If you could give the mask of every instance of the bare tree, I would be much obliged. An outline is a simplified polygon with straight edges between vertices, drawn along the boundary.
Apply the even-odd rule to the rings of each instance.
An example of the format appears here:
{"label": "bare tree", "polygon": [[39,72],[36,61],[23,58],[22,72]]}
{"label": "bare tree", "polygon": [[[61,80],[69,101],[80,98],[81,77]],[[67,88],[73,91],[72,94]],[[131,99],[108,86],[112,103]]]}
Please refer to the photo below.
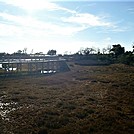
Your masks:
{"label": "bare tree", "polygon": [[24,48],[24,53],[27,54],[27,48]]}
{"label": "bare tree", "polygon": [[106,54],[104,53],[108,50],[105,48],[102,49],[103,54]]}
{"label": "bare tree", "polygon": [[111,47],[111,45],[108,45],[107,48],[108,53],[110,53]]}

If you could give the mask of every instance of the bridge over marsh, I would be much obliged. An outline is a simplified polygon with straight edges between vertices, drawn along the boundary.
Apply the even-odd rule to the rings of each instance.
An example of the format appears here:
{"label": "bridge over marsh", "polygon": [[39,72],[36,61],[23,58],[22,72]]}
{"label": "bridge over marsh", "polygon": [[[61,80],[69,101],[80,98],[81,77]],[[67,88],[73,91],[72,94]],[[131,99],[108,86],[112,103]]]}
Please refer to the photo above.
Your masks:
{"label": "bridge over marsh", "polygon": [[69,68],[66,62],[66,60],[60,57],[56,56],[31,56],[27,57],[21,56],[23,57],[10,56],[6,56],[8,57],[1,58],[0,61],[1,68],[0,71],[0,76],[5,75],[20,75],[37,74],[51,73],[60,72],[69,71]]}

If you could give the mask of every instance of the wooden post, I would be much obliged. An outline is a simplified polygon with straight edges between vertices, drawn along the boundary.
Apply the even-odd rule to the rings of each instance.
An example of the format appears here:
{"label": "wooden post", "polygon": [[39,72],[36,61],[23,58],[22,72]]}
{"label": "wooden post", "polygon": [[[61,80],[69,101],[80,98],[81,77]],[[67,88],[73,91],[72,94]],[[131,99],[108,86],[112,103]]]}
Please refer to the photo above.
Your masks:
{"label": "wooden post", "polygon": [[41,71],[44,71],[44,64],[45,63],[41,62]]}
{"label": "wooden post", "polygon": [[28,74],[30,70],[30,68],[29,63],[27,63],[28,67]]}
{"label": "wooden post", "polygon": [[11,63],[12,73],[13,71],[13,63]]}
{"label": "wooden post", "polygon": [[47,65],[46,70],[49,70],[49,62],[46,62]]}
{"label": "wooden post", "polygon": [[19,70],[19,63],[15,63],[17,64],[17,74]]}
{"label": "wooden post", "polygon": [[20,63],[20,72],[22,72],[22,63]]}
{"label": "wooden post", "polygon": [[36,72],[38,72],[38,62],[35,62],[36,66]]}
{"label": "wooden post", "polygon": [[32,73],[32,63],[28,63],[30,64],[30,73]]}
{"label": "wooden post", "polygon": [[8,65],[4,64],[4,71],[5,75],[7,71],[7,66]]}
{"label": "wooden post", "polygon": [[57,61],[54,61],[54,71],[58,70],[57,69]]}
{"label": "wooden post", "polygon": [[54,70],[54,61],[52,61],[52,70]]}

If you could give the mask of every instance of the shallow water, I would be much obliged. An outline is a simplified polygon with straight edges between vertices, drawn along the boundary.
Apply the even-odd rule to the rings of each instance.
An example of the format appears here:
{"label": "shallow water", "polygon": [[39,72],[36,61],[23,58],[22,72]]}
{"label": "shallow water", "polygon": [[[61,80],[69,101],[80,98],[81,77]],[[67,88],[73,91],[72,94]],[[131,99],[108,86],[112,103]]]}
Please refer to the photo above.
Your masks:
{"label": "shallow water", "polygon": [[16,68],[8,68],[5,70],[10,71],[16,71],[18,69]]}
{"label": "shallow water", "polygon": [[[18,69],[16,68],[12,68],[8,67],[10,68],[6,68],[6,72],[7,71],[16,71]],[[0,64],[0,68],[4,70],[5,70],[5,68],[2,67],[2,64]]]}
{"label": "shallow water", "polygon": [[2,68],[2,64],[0,64],[0,68]]}
{"label": "shallow water", "polygon": [[0,97],[0,116],[1,116],[3,120],[9,120],[8,116],[7,118],[7,113],[8,115],[11,111],[15,111],[17,109],[16,106],[18,103],[16,102],[11,101],[13,102],[3,102],[4,98],[6,98],[6,95],[4,95]]}
{"label": "shallow water", "polygon": [[55,70],[43,71],[41,69],[41,74],[47,74],[56,73],[56,71]]}

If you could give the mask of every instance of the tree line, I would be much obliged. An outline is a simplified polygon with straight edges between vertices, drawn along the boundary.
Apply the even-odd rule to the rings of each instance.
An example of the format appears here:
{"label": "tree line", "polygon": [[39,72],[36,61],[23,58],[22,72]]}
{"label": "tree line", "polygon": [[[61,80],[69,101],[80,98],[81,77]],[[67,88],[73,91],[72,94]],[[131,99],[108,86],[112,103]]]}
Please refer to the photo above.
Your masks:
{"label": "tree line", "polygon": [[[58,56],[66,57],[67,58],[72,57],[73,60],[91,60],[104,62],[109,64],[112,63],[121,63],[129,65],[134,65],[134,46],[133,44],[132,51],[125,51],[125,48],[123,47],[119,44],[115,44],[115,45],[110,46],[106,48],[104,48],[103,47],[102,52],[101,54],[99,47],[97,50],[94,48],[89,48],[81,49],[77,52],[73,54],[66,54],[64,55],[58,54]],[[13,54],[4,53],[0,53],[0,58],[4,57],[5,56],[25,56],[29,57],[31,55],[27,53],[27,48],[22,49],[24,50],[18,50],[18,51],[13,53]],[[52,49],[53,50],[49,50],[46,55],[57,55],[57,51]],[[37,52],[39,53],[35,53],[35,55],[45,55],[41,52]]]}
{"label": "tree line", "polygon": [[[94,60],[104,62],[108,64],[119,63],[121,63],[129,65],[134,65],[134,46],[132,47],[132,51],[126,51],[125,53],[125,48],[123,47],[119,44],[114,44],[116,45],[112,45],[112,49],[111,47],[106,48],[108,49],[103,48],[103,52],[101,54],[100,49],[96,50],[92,48],[88,48],[82,49],[76,53],[77,60],[89,60],[87,59]],[[107,52],[107,53],[104,52],[108,51]]]}

